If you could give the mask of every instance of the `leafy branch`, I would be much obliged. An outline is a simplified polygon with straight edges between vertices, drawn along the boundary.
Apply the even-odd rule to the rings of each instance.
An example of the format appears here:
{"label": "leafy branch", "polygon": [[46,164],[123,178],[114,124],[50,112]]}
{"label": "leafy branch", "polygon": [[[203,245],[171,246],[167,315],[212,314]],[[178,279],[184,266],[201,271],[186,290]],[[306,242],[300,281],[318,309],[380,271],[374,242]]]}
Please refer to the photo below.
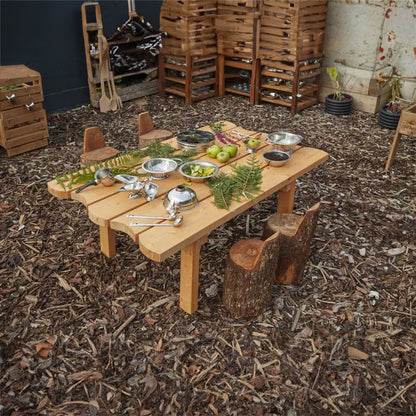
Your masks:
{"label": "leafy branch", "polygon": [[219,208],[224,209],[228,209],[232,201],[241,202],[241,198],[243,197],[247,199],[255,200],[255,195],[261,192],[262,173],[259,160],[253,155],[248,158],[247,164],[238,166],[234,164],[231,166],[234,173],[230,174],[221,173],[207,182],[207,185],[210,187],[214,197],[214,204]]}

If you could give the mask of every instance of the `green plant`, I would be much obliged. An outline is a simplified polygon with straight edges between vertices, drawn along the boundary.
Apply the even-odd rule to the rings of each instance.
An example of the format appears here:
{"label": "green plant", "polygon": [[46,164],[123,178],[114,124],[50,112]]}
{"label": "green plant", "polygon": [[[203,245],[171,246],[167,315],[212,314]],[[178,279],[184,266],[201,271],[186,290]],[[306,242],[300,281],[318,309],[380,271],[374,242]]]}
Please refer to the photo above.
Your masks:
{"label": "green plant", "polygon": [[325,70],[335,84],[335,90],[333,94],[333,98],[336,100],[343,100],[346,96],[342,94],[339,79],[339,75],[337,67],[329,67]]}
{"label": "green plant", "polygon": [[403,85],[402,78],[396,75],[387,76],[380,73],[378,75],[378,82],[382,84],[387,82],[391,88],[391,100],[387,103],[386,107],[391,111],[395,113],[400,113],[403,107],[401,103],[400,96],[400,91]]}
{"label": "green plant", "polygon": [[228,209],[233,200],[240,202],[242,197],[253,200],[255,200],[254,194],[255,195],[261,192],[262,173],[260,163],[254,154],[248,158],[247,164],[238,166],[234,164],[232,165],[233,173],[229,174],[221,173],[207,182],[207,185],[211,188],[214,198],[214,204],[219,208],[224,209]]}

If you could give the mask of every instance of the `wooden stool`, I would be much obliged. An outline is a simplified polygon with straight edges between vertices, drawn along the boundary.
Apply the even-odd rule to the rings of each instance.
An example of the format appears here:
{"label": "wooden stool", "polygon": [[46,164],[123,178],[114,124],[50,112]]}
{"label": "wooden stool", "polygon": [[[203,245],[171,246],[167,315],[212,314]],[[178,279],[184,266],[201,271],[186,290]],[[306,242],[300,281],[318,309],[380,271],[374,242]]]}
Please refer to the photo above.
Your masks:
{"label": "wooden stool", "polygon": [[119,151],[117,149],[107,146],[103,135],[98,127],[91,127],[86,129],[85,128],[84,136],[83,153],[80,157],[81,162],[81,166],[89,166],[94,164],[100,162],[110,159],[118,155]]}
{"label": "wooden stool", "polygon": [[223,288],[223,300],[224,304],[234,317],[247,317],[259,315],[266,308],[270,306],[272,294],[272,287],[274,283],[274,278],[279,250],[279,237],[277,232],[264,241],[257,239],[249,239],[238,241],[232,246],[230,250],[225,272]]}
{"label": "wooden stool", "polygon": [[138,124],[139,146],[140,148],[147,147],[151,143],[158,141],[162,141],[167,139],[173,136],[173,133],[171,131],[160,129],[154,129],[153,126],[152,120],[148,112],[143,112],[138,115]]}
{"label": "wooden stool", "polygon": [[402,110],[399,121],[393,141],[391,147],[387,162],[384,171],[388,171],[395,158],[397,150],[402,134],[416,137],[416,103],[408,108]]}
{"label": "wooden stool", "polygon": [[317,203],[302,216],[293,214],[275,214],[270,217],[267,222],[263,234],[263,239],[267,238],[274,233],[279,232],[279,245],[280,247],[276,271],[276,278],[277,283],[286,285],[296,283],[300,281],[303,275],[308,256],[310,255],[310,249],[311,241],[315,231],[321,204]]}

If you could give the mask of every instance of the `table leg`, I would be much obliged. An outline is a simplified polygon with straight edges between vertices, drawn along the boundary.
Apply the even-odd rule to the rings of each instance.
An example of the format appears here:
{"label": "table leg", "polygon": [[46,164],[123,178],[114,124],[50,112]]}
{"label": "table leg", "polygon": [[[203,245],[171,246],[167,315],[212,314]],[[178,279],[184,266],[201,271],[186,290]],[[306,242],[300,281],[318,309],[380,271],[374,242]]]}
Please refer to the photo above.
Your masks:
{"label": "table leg", "polygon": [[203,238],[189,245],[181,250],[181,259],[180,282],[180,307],[186,312],[190,314],[194,313],[197,309],[198,305],[199,270],[199,257],[201,244],[206,241],[206,237]]}
{"label": "table leg", "polygon": [[113,257],[116,255],[115,240],[115,232],[114,230],[104,226],[100,226],[99,228],[100,232],[100,245],[102,253],[108,257]]}
{"label": "table leg", "polygon": [[295,181],[292,182],[280,190],[279,191],[278,196],[278,200],[277,213],[292,213],[294,205],[295,187]]}

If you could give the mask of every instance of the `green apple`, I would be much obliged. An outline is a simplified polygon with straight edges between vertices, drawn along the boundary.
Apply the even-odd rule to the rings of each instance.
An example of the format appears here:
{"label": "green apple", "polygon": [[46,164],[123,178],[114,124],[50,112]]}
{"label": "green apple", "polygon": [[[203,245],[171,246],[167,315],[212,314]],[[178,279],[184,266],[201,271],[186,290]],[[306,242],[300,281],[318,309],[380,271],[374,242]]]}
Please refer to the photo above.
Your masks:
{"label": "green apple", "polygon": [[218,153],[216,157],[218,161],[224,163],[228,161],[230,157],[230,154],[228,152],[220,151],[222,152]]}
{"label": "green apple", "polygon": [[255,139],[249,139],[247,142],[247,146],[252,147],[257,147],[261,144],[259,140]]}
{"label": "green apple", "polygon": [[238,147],[234,144],[227,144],[223,146],[221,150],[222,151],[226,152],[230,154],[230,157],[234,157],[237,153]]}
{"label": "green apple", "polygon": [[213,145],[206,149],[206,154],[212,158],[216,158],[219,153],[221,152],[221,148],[217,145]]}

